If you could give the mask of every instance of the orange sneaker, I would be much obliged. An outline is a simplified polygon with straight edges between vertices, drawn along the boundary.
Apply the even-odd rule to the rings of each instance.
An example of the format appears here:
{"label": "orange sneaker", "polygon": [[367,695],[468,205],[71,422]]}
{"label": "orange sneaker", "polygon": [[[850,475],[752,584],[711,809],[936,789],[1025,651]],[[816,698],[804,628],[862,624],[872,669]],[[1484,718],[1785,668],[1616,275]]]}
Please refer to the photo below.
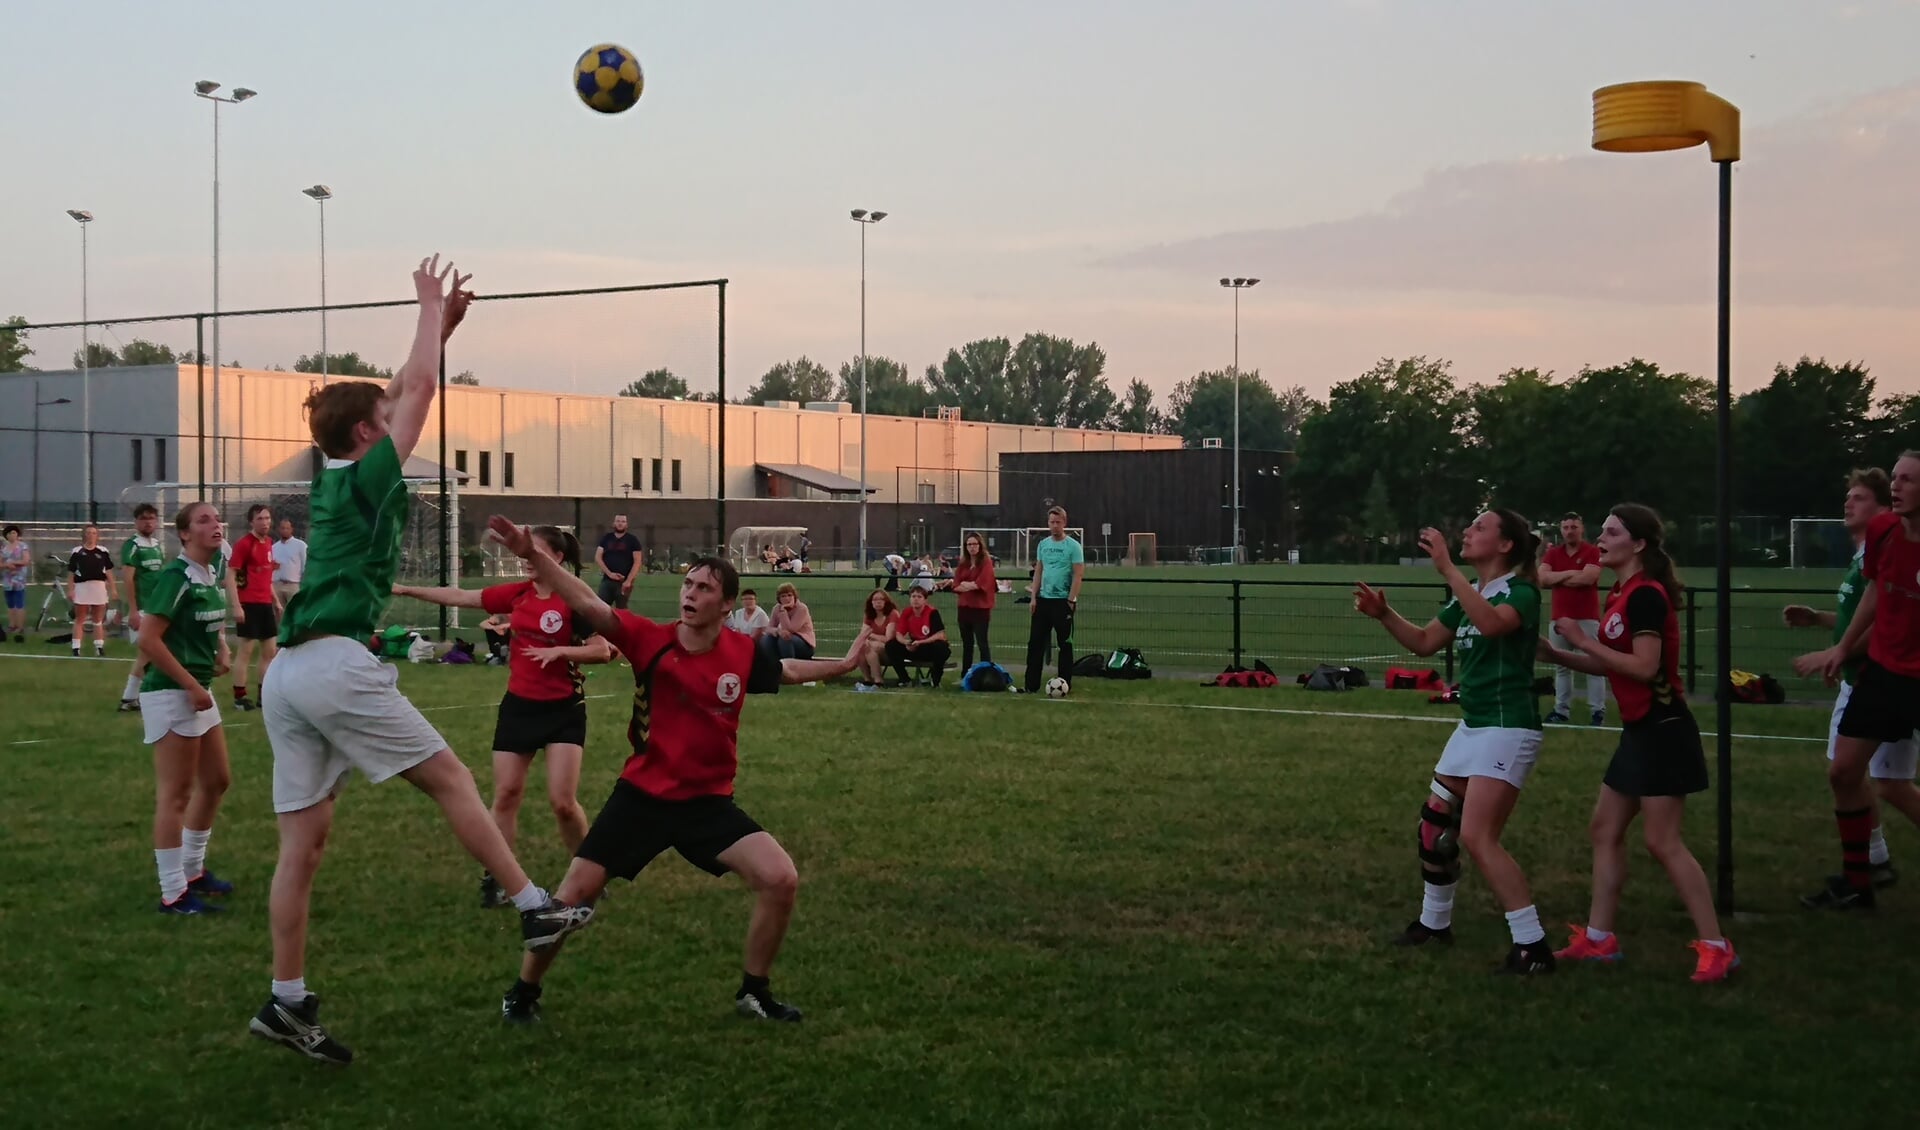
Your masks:
{"label": "orange sneaker", "polygon": [[1730,941],[1725,939],[1725,948],[1718,947],[1701,940],[1693,941],[1689,946],[1697,953],[1697,966],[1690,980],[1696,982],[1714,982],[1727,980],[1732,972],[1740,966],[1741,962]]}
{"label": "orange sneaker", "polygon": [[1570,928],[1571,934],[1568,946],[1554,952],[1557,961],[1618,963],[1623,956],[1617,936],[1611,935],[1603,941],[1595,942],[1588,935],[1584,925],[1572,924]]}

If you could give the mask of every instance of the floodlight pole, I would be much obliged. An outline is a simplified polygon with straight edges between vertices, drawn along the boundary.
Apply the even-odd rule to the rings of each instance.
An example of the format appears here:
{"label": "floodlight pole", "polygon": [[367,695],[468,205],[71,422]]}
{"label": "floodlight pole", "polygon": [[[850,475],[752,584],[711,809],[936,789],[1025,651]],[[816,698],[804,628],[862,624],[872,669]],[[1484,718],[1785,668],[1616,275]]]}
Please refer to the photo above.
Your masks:
{"label": "floodlight pole", "polygon": [[220,397],[222,384],[221,375],[219,307],[220,281],[220,184],[219,111],[222,104],[238,104],[255,96],[257,92],[244,87],[236,88],[230,97],[216,94],[222,84],[211,80],[202,80],[195,85],[196,95],[213,103],[213,244],[212,341],[214,380],[213,396],[214,416],[214,473],[216,479],[223,479],[225,467],[220,441],[221,427]]}
{"label": "floodlight pole", "polygon": [[326,270],[325,205],[332,195],[329,186],[317,184],[306,189],[301,190],[303,194],[315,200],[319,208],[320,301],[320,385],[325,388],[328,378]]}
{"label": "floodlight pole", "polygon": [[81,353],[82,389],[82,430],[83,496],[86,520],[95,521],[93,482],[92,451],[93,443],[90,416],[90,322],[88,292],[88,225],[95,219],[89,210],[68,210],[67,214],[79,224],[82,236],[82,315],[83,347]]}
{"label": "floodlight pole", "polygon": [[[868,504],[867,469],[868,361],[866,342],[866,228],[886,218],[887,212],[855,209],[849,214],[853,220],[861,225],[860,322],[860,484],[858,568],[863,571],[868,568]],[[896,507],[898,501],[896,488]]]}
{"label": "floodlight pole", "polygon": [[1256,278],[1235,277],[1219,279],[1221,286],[1232,290],[1234,298],[1233,347],[1233,389],[1232,538],[1230,546],[1230,559],[1236,564],[1240,564],[1241,544],[1241,484],[1240,461],[1241,454],[1240,419],[1239,313],[1240,291],[1257,285],[1260,280]]}

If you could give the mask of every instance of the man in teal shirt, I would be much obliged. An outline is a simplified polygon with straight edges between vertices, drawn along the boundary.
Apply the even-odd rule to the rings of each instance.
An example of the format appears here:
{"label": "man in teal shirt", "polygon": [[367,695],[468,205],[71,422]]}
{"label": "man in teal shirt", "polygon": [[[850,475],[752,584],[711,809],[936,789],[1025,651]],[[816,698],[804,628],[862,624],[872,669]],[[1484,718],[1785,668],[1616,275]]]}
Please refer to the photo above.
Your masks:
{"label": "man in teal shirt", "polygon": [[1034,551],[1034,572],[1029,591],[1032,596],[1030,630],[1024,680],[1027,693],[1037,693],[1041,688],[1045,651],[1050,633],[1056,642],[1060,677],[1071,683],[1073,619],[1084,575],[1084,555],[1081,543],[1065,535],[1067,516],[1064,507],[1052,506],[1046,515],[1050,536],[1036,544]]}

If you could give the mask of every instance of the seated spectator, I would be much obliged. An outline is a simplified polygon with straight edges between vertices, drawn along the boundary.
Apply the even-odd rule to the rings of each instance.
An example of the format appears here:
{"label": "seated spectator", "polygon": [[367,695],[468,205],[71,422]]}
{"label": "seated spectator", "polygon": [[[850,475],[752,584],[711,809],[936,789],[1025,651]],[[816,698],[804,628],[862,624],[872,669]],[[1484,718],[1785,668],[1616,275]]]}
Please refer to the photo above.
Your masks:
{"label": "seated spectator", "polygon": [[893,665],[901,685],[907,685],[912,681],[907,669],[909,664],[928,667],[932,684],[938,687],[951,654],[940,612],[930,604],[928,592],[916,584],[909,592],[909,606],[897,614],[886,647],[886,659]]}
{"label": "seated spectator", "polygon": [[496,666],[504,666],[508,664],[510,657],[509,645],[510,641],[510,616],[503,614],[488,616],[480,625],[485,637],[488,652],[487,665]]}
{"label": "seated spectator", "polygon": [[766,610],[758,605],[755,590],[743,587],[739,592],[737,605],[724,620],[725,627],[757,639],[769,626],[770,618]]}
{"label": "seated spectator", "polygon": [[883,683],[885,651],[899,613],[891,597],[883,590],[875,590],[866,601],[863,610],[863,622],[869,631],[869,641],[866,653],[857,665],[858,687],[872,689]]}
{"label": "seated spectator", "polygon": [[770,651],[779,659],[812,659],[815,653],[816,639],[812,618],[807,605],[798,600],[795,585],[783,582],[776,591],[776,604],[771,614],[768,628],[759,637],[760,647]]}

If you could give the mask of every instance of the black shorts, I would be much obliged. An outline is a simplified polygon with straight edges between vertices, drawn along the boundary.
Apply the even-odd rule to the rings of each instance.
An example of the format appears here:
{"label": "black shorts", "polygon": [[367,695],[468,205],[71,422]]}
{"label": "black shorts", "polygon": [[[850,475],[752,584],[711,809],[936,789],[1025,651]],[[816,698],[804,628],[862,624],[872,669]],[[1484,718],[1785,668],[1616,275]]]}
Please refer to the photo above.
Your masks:
{"label": "black shorts", "polygon": [[275,605],[269,603],[243,603],[241,607],[245,610],[245,616],[236,625],[236,637],[245,640],[271,640],[277,637],[279,624]]}
{"label": "black shorts", "polygon": [[716,857],[747,836],[764,830],[728,796],[708,796],[675,801],[659,800],[623,779],[619,780],[576,853],[578,857],[604,867],[611,874],[631,880],[661,852],[671,847],[690,863],[718,877],[729,871]]}
{"label": "black shorts", "polygon": [[507,693],[499,705],[492,747],[494,751],[531,756],[551,745],[560,744],[584,746],[588,732],[585,699],[534,700]]}
{"label": "black shorts", "polygon": [[1854,680],[1852,691],[1838,724],[1838,735],[1845,737],[1871,740],[1877,743],[1897,742],[1909,739],[1920,726],[1920,679],[1895,673],[1869,659],[1863,662]]}
{"label": "black shorts", "polygon": [[1618,745],[1604,777],[1604,784],[1618,793],[1631,797],[1683,796],[1704,791],[1708,786],[1707,766],[1700,731],[1691,713],[1683,710],[1677,714],[1658,719],[1644,719],[1624,724]]}

